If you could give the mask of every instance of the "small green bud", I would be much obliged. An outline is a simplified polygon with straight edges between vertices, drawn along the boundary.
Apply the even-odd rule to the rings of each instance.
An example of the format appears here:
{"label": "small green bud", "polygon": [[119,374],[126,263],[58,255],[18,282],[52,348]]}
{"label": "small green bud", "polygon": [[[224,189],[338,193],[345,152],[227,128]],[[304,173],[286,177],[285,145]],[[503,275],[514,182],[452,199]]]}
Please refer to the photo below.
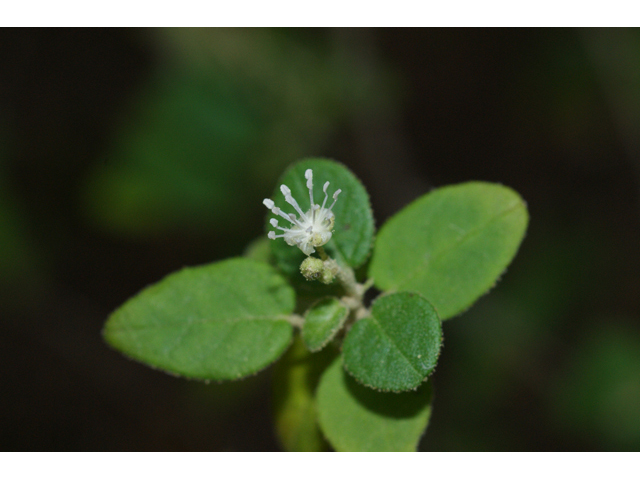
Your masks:
{"label": "small green bud", "polygon": [[323,283],[327,284],[331,284],[339,273],[340,269],[336,261],[332,259],[328,259],[323,261],[323,268],[324,266],[322,278],[319,280]]}
{"label": "small green bud", "polygon": [[335,277],[334,273],[329,269],[325,268],[324,268],[321,276],[320,281],[325,284],[330,284],[334,281]]}
{"label": "small green bud", "polygon": [[308,281],[320,279],[324,284],[323,278],[324,268],[323,261],[317,258],[309,256],[301,263],[300,268],[301,273]]}

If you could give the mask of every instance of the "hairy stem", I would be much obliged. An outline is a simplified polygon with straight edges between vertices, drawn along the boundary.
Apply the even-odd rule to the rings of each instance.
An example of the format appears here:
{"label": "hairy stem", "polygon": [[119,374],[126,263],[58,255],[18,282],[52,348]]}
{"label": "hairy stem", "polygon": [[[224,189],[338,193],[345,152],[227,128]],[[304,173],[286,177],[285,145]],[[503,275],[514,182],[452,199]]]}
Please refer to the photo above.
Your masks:
{"label": "hairy stem", "polygon": [[323,261],[325,261],[329,260],[329,257],[322,246],[317,246],[315,248],[318,253]]}

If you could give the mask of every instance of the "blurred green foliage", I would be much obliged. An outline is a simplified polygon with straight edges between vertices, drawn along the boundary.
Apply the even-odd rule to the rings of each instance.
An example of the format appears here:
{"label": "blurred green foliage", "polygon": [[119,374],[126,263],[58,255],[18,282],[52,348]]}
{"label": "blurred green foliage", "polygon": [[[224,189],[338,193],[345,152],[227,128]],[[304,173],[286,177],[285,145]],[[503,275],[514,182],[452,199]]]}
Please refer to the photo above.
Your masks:
{"label": "blurred green foliage", "polygon": [[96,169],[86,188],[90,217],[114,232],[142,235],[156,234],[169,229],[207,229],[220,225],[234,229],[243,219],[236,214],[238,209],[246,208],[246,196],[238,193],[255,189],[257,180],[246,174],[256,162],[256,147],[264,124],[242,95],[224,78],[200,78],[181,72],[166,72],[139,97],[116,134],[111,152]]}
{"label": "blurred green foliage", "polygon": [[29,232],[28,218],[14,195],[7,179],[5,162],[8,146],[4,130],[0,132],[0,288],[0,299],[10,300],[10,295],[2,295],[4,289],[15,294],[17,288],[33,288],[35,282],[39,282],[42,274],[42,257]]}
{"label": "blurred green foliage", "polygon": [[601,439],[616,450],[640,450],[640,332],[631,325],[637,324],[637,319],[600,318],[579,337],[575,350],[571,351],[554,379],[549,401],[555,420],[565,431],[565,435],[583,435]]}
{"label": "blurred green foliage", "polygon": [[236,231],[246,220],[241,213],[256,204],[256,192],[264,192],[287,163],[319,150],[323,144],[353,117],[368,112],[383,113],[395,95],[384,71],[364,76],[349,61],[349,50],[337,52],[324,43],[300,49],[295,30],[168,29],[152,31],[148,40],[165,47],[161,65],[144,88],[125,109],[107,153],[88,178],[84,193],[88,217],[107,230],[120,235],[144,238],[169,231],[197,230]]}

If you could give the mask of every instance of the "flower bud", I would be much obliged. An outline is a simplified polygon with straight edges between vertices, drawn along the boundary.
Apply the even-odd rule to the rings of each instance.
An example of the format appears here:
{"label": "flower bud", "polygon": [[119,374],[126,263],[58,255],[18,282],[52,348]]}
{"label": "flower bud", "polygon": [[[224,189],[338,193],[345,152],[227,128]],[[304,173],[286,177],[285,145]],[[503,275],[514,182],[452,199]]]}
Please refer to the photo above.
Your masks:
{"label": "flower bud", "polygon": [[323,261],[317,258],[309,256],[302,262],[300,266],[300,270],[303,276],[308,280],[316,280],[320,279],[322,282],[324,269]]}
{"label": "flower bud", "polygon": [[323,268],[322,274],[319,280],[323,283],[328,285],[329,284],[333,283],[335,276],[331,269]]}

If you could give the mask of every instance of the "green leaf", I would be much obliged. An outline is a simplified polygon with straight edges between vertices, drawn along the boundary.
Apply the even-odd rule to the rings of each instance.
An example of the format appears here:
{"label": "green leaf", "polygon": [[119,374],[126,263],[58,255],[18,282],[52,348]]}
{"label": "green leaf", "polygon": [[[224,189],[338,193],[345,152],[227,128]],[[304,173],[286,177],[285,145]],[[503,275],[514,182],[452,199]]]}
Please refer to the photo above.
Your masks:
{"label": "green leaf", "polygon": [[248,244],[243,253],[243,257],[249,258],[264,263],[273,264],[273,259],[268,238],[262,235],[255,239]]}
{"label": "green leaf", "polygon": [[380,230],[369,272],[378,288],[392,291],[407,290],[420,292],[433,304],[442,320],[450,318],[465,310],[492,287],[514,257],[526,231],[528,215],[525,203],[516,192],[504,186],[482,182],[470,182],[438,189],[418,199],[390,219]]}
{"label": "green leaf", "polygon": [[237,258],[194,268],[186,268],[169,276],[130,299],[110,316],[104,330],[104,336],[107,342],[130,357],[170,373],[194,378],[219,380],[236,379],[252,374],[266,367],[280,356],[291,342],[292,328],[287,316],[294,310],[294,291],[272,267],[249,259]]}
{"label": "green leaf", "polygon": [[419,441],[428,423],[431,411],[432,390],[430,382],[422,385],[418,390],[404,393],[390,393],[378,392],[357,384],[353,379],[345,373],[338,358],[322,376],[317,392],[318,419],[323,432],[334,448],[338,451],[416,451]]}
{"label": "green leaf", "polygon": [[348,316],[349,311],[337,298],[331,297],[326,297],[317,302],[306,312],[302,330],[302,337],[307,347],[312,353],[321,350],[333,338],[343,325]]}
{"label": "green leaf", "polygon": [[300,337],[296,335],[293,345],[275,365],[273,371],[273,397],[275,428],[278,438],[286,451],[328,451],[328,445],[319,428],[317,421],[317,411],[315,393],[321,374],[337,355],[335,349],[328,348],[317,354],[312,354],[308,351]]}
{"label": "green leaf", "polygon": [[[353,268],[360,266],[366,261],[372,247],[374,231],[374,222],[367,192],[358,179],[345,167],[339,163],[325,159],[316,158],[304,160],[292,166],[282,175],[271,199],[286,213],[295,213],[293,207],[286,203],[283,195],[280,190],[280,185],[284,184],[291,189],[292,195],[298,202],[303,211],[309,211],[309,195],[304,174],[307,169],[313,169],[313,182],[314,202],[322,204],[324,197],[323,186],[326,181],[331,182],[328,190],[329,198],[327,206],[332,202],[331,195],[338,189],[342,190],[332,210],[335,215],[335,225],[332,239],[324,247],[331,256]],[[299,266],[305,256],[297,247],[288,245],[280,238],[271,242],[273,252],[279,267],[287,274],[299,276]],[[277,218],[282,225],[287,222],[270,213],[267,218],[266,230],[274,230],[268,222],[270,218]]]}
{"label": "green leaf", "polygon": [[442,342],[441,323],[432,305],[417,293],[400,292],[380,297],[373,303],[371,315],[356,322],[349,331],[343,344],[344,364],[346,370],[365,386],[386,391],[404,391],[414,389],[421,384],[436,366]]}

